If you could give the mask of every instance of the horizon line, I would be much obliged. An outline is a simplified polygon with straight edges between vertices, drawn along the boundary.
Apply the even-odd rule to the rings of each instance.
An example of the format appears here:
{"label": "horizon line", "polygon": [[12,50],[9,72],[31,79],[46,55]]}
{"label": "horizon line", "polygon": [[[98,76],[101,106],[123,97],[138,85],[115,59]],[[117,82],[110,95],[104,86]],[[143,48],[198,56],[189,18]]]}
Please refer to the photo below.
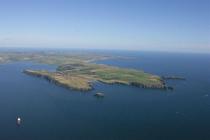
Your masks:
{"label": "horizon line", "polygon": [[128,48],[120,49],[102,48],[92,48],[76,47],[70,47],[72,48],[68,47],[1,47],[0,45],[0,51],[5,50],[11,51],[11,49],[14,50],[22,49],[18,51],[23,51],[23,49],[30,50],[60,50],[58,49],[65,50],[77,50],[82,51],[86,50],[99,51],[121,51],[138,52],[152,52],[173,53],[190,54],[210,54],[210,52],[207,51],[205,52],[186,51],[176,51],[160,50],[151,50],[141,49],[143,50],[139,49],[126,49]]}

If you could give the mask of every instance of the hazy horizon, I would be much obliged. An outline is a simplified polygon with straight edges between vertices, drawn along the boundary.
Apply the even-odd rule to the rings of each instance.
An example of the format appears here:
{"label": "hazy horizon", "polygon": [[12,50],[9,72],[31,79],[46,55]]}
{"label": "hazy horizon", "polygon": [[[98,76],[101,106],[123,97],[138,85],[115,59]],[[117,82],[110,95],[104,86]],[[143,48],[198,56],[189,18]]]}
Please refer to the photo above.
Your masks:
{"label": "hazy horizon", "polygon": [[29,0],[31,1],[23,0],[0,0],[0,16],[1,20],[0,25],[0,48],[59,48],[82,49],[130,50],[147,51],[181,52],[206,53],[210,53],[210,1],[206,0],[188,0],[184,1],[178,0],[173,0],[169,1],[165,0],[152,0],[148,1],[144,0],[120,0],[122,1],[114,0],[113,1],[107,0],[98,1],[96,0],[50,0]]}

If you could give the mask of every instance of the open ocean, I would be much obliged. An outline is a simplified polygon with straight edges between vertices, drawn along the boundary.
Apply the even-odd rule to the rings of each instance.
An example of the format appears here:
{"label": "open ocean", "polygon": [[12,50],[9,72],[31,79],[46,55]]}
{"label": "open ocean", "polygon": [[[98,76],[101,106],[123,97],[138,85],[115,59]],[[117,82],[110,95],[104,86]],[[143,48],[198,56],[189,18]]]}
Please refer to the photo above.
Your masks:
{"label": "open ocean", "polygon": [[[170,91],[147,89],[121,85],[108,85],[100,83],[96,83],[93,91],[87,92],[81,92],[69,90],[52,84],[45,80],[23,74],[22,70],[26,68],[55,70],[56,66],[52,65],[39,64],[30,62],[19,62],[4,64],[0,64],[0,140],[210,140],[210,55],[204,54],[165,53],[153,52],[114,52],[108,51],[104,54],[110,54],[131,57],[131,59],[106,60],[97,62],[100,63],[122,67],[140,69],[150,73],[165,76],[172,75],[185,77],[187,81],[168,81],[167,84],[174,87],[174,91]],[[103,92],[106,96],[102,99],[98,99],[93,96],[95,92]],[[16,116],[22,117],[23,121],[19,128],[16,124]]]}

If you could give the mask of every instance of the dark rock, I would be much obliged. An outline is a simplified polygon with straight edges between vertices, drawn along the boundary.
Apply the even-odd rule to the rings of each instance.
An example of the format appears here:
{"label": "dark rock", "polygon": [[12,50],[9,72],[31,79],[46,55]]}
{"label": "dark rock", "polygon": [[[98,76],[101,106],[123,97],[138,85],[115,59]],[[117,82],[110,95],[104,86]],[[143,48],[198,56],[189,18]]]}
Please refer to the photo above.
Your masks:
{"label": "dark rock", "polygon": [[183,77],[175,76],[162,76],[162,79],[165,80],[187,80]]}
{"label": "dark rock", "polygon": [[167,89],[169,90],[173,90],[175,89],[171,86],[168,86]]}
{"label": "dark rock", "polygon": [[99,93],[99,92],[93,95],[96,97],[104,97],[104,94],[103,93]]}

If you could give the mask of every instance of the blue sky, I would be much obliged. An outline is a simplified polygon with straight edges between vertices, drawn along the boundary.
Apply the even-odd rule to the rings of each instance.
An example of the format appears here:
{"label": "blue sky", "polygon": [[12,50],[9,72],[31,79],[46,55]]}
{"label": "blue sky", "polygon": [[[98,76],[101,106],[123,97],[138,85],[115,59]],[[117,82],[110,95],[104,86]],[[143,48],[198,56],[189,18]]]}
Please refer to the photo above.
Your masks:
{"label": "blue sky", "polygon": [[164,51],[195,52],[210,52],[210,0],[0,0],[0,47],[45,47],[78,48],[116,49]]}

